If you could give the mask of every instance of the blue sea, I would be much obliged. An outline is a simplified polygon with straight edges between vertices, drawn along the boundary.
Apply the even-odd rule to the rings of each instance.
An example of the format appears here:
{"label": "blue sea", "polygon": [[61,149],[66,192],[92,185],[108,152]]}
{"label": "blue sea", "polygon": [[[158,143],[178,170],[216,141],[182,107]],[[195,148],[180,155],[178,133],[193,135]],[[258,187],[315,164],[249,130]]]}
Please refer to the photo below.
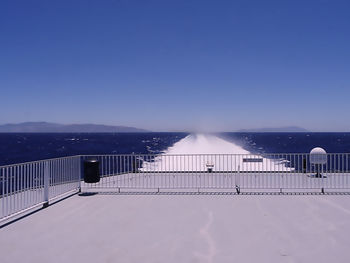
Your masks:
{"label": "blue sea", "polygon": [[[18,163],[73,155],[96,154],[146,154],[148,153],[157,154],[162,152],[175,143],[188,135],[188,133],[120,133],[116,134],[106,133],[62,133],[58,134],[50,133],[45,134],[41,133],[22,133],[14,134],[0,133],[0,166],[2,165]],[[350,153],[350,133],[222,133],[217,135],[240,146],[253,153],[308,153],[313,148],[318,146],[322,147],[329,153]]]}
{"label": "blue sea", "polygon": [[221,134],[221,137],[243,147],[245,149],[253,153],[308,153],[315,147],[322,147],[329,153],[350,153],[350,133],[338,132],[340,133],[306,133],[302,132],[294,133],[289,133],[285,132],[281,133],[276,133],[271,132],[267,133],[225,133]]}

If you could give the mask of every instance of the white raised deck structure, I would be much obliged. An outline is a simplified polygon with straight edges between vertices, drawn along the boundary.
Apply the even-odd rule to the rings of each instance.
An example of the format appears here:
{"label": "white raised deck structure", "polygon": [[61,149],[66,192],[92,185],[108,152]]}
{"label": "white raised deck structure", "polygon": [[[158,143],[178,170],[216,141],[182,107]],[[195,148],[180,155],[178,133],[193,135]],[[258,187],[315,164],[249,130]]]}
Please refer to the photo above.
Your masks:
{"label": "white raised deck structure", "polygon": [[[253,155],[238,146],[213,136],[188,136],[160,155],[119,155],[75,156],[0,167],[0,223],[0,262],[202,262],[347,262],[350,257],[348,246],[350,242],[350,187],[349,154],[327,154],[324,163],[316,166],[311,163],[309,154],[275,154]],[[82,161],[93,158],[99,160],[101,180],[93,185],[82,182]]]}

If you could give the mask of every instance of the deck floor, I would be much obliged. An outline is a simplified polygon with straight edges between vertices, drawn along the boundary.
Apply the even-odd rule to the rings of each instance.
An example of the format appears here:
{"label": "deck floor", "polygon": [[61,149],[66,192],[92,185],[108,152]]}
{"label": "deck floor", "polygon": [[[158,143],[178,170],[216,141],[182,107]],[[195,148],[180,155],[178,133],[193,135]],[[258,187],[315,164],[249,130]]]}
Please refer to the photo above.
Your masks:
{"label": "deck floor", "polygon": [[106,176],[102,177],[99,183],[93,184],[87,184],[83,183],[82,187],[86,189],[109,189],[107,188],[115,189],[119,188],[136,189],[203,189],[235,189],[237,184],[243,189],[297,189],[319,189],[324,188],[330,190],[335,190],[350,189],[350,173],[324,173],[324,178],[318,178],[312,177],[310,173],[289,173],[267,172],[253,172],[237,174],[238,173],[222,172],[221,173],[215,172],[211,173],[203,172],[185,172],[181,173],[177,172],[137,173],[127,173],[123,174]]}
{"label": "deck floor", "polygon": [[324,262],[347,262],[350,257],[350,195],[344,195],[168,195],[100,195],[74,196],[62,201],[0,229],[0,254],[2,263],[27,262],[141,262]]}

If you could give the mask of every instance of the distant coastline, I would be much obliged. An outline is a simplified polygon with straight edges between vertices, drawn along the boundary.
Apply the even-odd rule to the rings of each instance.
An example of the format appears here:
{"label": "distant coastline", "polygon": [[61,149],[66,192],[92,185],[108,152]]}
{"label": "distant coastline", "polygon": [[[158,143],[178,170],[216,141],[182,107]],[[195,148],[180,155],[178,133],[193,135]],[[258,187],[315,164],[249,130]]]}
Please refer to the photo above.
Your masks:
{"label": "distant coastline", "polygon": [[266,128],[248,129],[243,129],[236,131],[239,132],[311,132],[303,128],[295,126],[289,126],[287,127],[270,128]]}
{"label": "distant coastline", "polygon": [[[154,132],[152,131],[135,127],[122,126],[118,126],[98,124],[64,124],[45,122],[24,122],[22,123],[14,123],[4,124],[0,125],[0,133],[133,133]],[[312,132],[308,130],[297,126],[288,126],[286,127],[269,127],[265,128],[243,129],[238,130],[234,131],[223,131],[223,133],[229,132],[246,133],[258,133],[281,132]],[[191,133],[191,131],[186,131],[186,133]],[[166,131],[169,132],[175,132],[173,131]]]}
{"label": "distant coastline", "polygon": [[12,124],[8,124],[0,125],[0,133],[115,133],[150,132],[150,131],[133,127],[121,126],[115,126],[92,124],[61,124],[45,122],[23,122],[25,123]]}

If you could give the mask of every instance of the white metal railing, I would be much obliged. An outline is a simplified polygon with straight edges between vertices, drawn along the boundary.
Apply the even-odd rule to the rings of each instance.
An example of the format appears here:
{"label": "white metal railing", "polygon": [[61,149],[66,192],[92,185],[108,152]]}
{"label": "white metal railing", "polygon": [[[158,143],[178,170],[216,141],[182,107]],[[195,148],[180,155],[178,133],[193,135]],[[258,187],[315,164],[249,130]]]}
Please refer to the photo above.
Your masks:
{"label": "white metal railing", "polygon": [[238,191],[246,189],[288,189],[292,190],[333,189],[345,190],[350,188],[349,154],[339,153],[341,154],[327,154],[327,163],[323,165],[316,165],[310,164],[310,154],[264,154],[260,155],[246,154],[201,154],[179,155],[109,155],[83,156],[83,159],[99,159],[101,179],[99,183],[82,185],[83,189],[96,191],[100,190],[117,191],[121,189],[238,189]]}
{"label": "white metal railing", "polygon": [[3,166],[0,167],[0,219],[1,221],[39,205],[46,205],[51,200],[71,191],[76,190],[80,188],[81,176],[80,169],[81,165],[80,156],[68,157],[53,159]]}
{"label": "white metal railing", "polygon": [[[323,165],[316,165],[310,164],[310,154],[263,154],[259,155],[247,154],[221,154],[155,155],[151,154],[143,155],[96,155],[74,156],[33,162],[4,166],[0,166],[0,222],[10,217],[39,205],[45,205],[51,200],[59,197],[71,191],[75,191],[83,187],[83,191],[119,191],[123,189],[181,189],[186,191],[192,189],[215,189],[219,190],[228,189],[239,192],[246,189],[266,190],[276,190],[288,189],[292,191],[320,189],[324,191],[325,189],[345,191],[350,190],[350,154],[327,154],[327,162]],[[100,182],[91,184],[81,182],[82,174],[82,160],[97,159],[99,163]]]}

